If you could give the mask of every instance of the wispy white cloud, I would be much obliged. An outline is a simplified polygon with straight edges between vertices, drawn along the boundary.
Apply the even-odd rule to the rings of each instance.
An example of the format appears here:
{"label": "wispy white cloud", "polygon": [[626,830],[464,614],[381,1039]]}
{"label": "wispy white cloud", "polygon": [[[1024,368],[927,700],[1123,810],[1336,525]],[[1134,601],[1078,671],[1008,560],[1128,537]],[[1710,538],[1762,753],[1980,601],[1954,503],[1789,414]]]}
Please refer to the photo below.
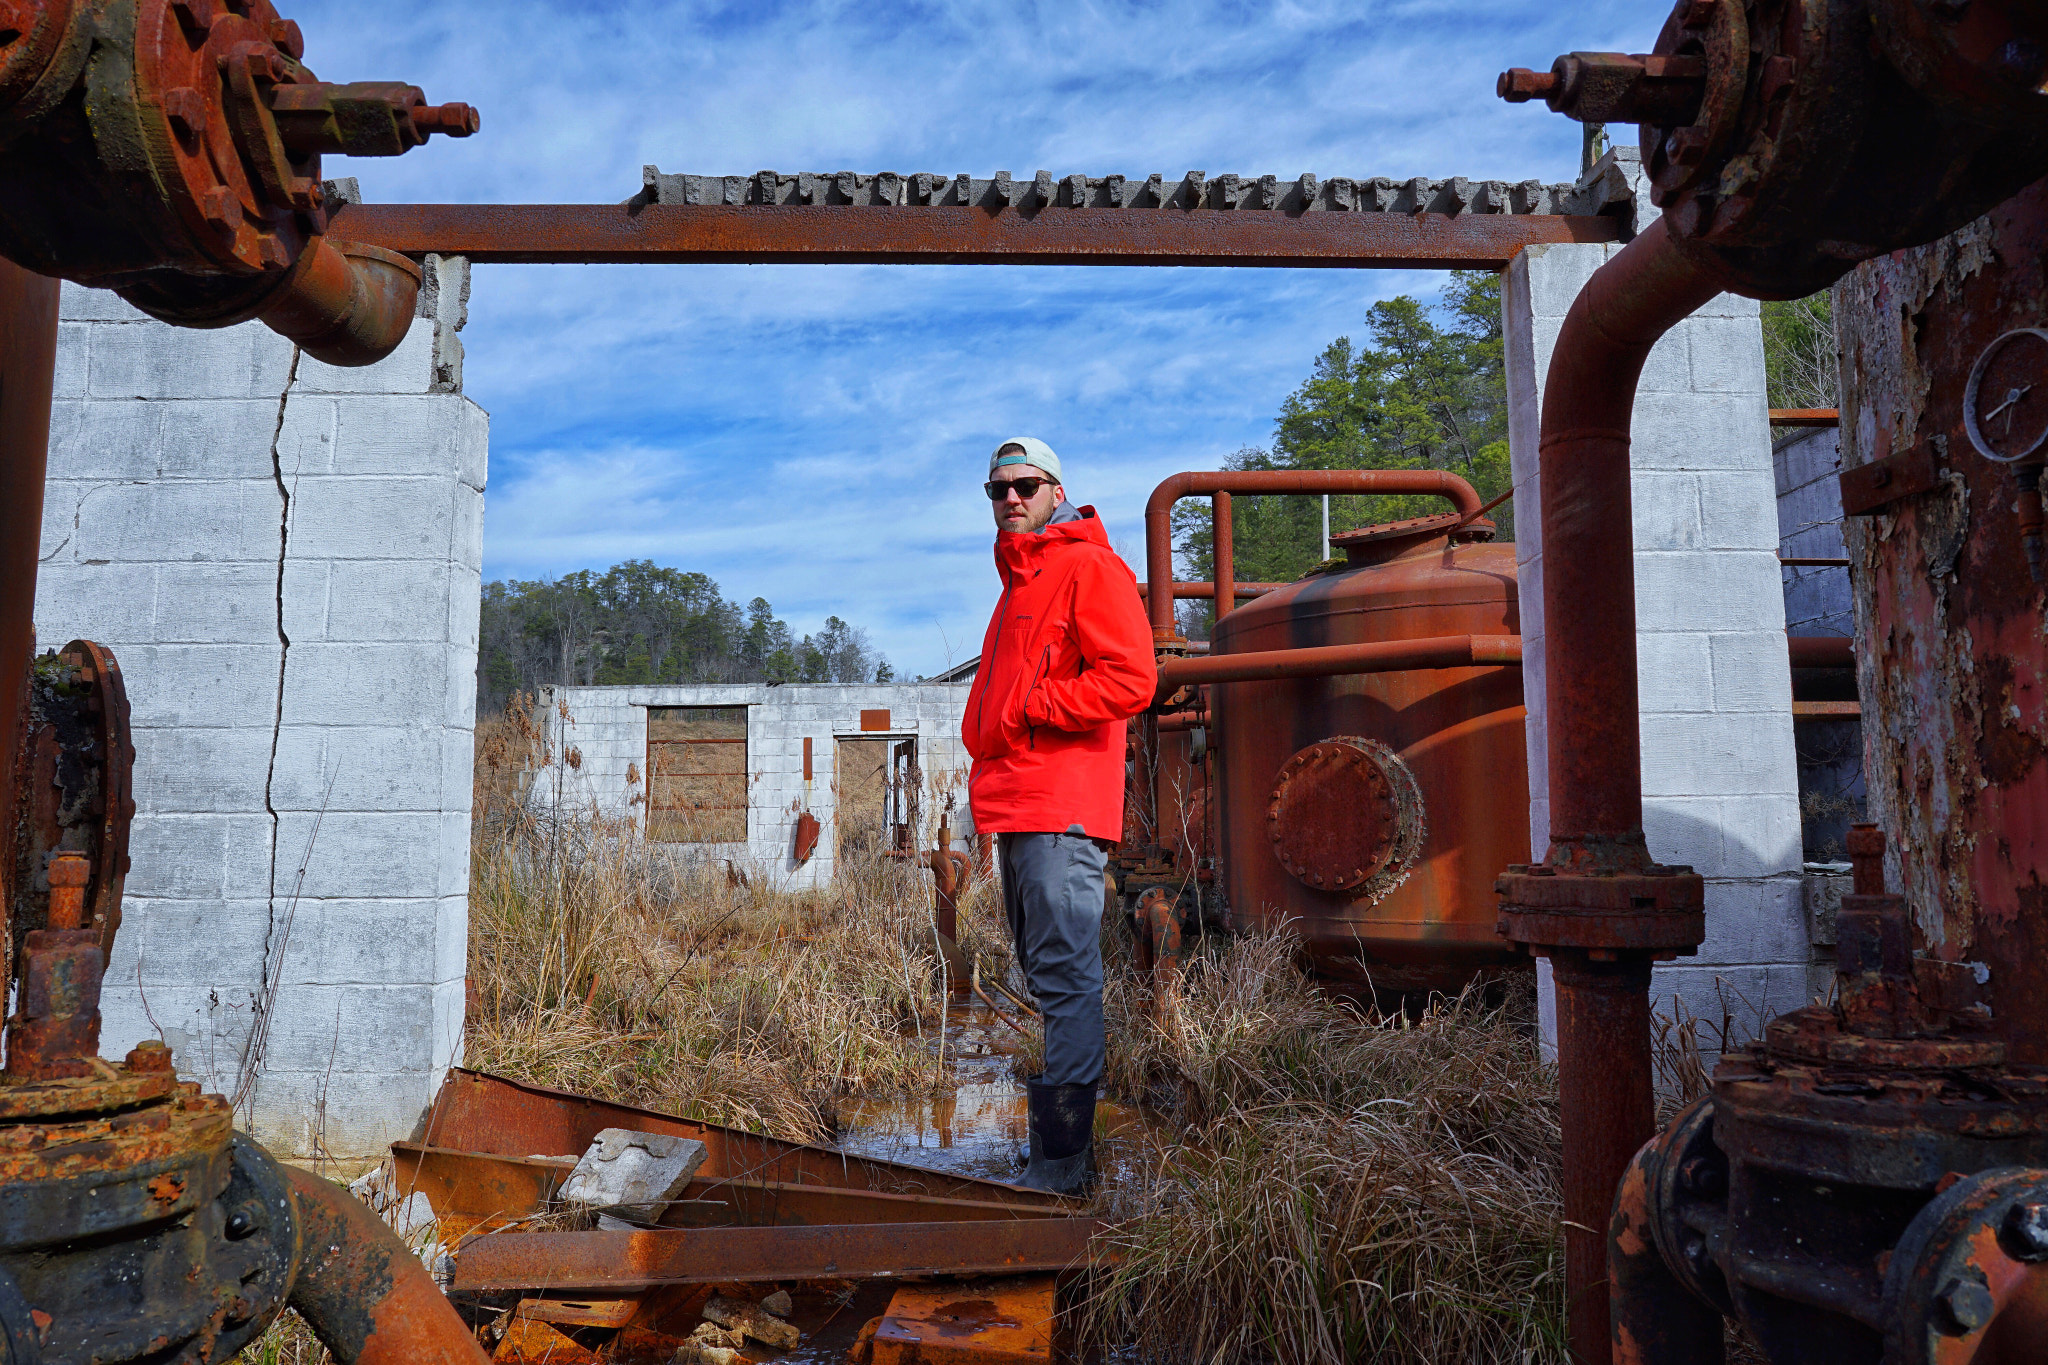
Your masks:
{"label": "wispy white cloud", "polygon": [[[903,671],[928,673],[972,652],[995,593],[980,461],[1001,436],[1032,431],[1060,448],[1078,495],[1099,505],[1115,543],[1136,549],[1144,495],[1159,478],[1266,439],[1276,407],[1330,338],[1356,330],[1372,300],[1441,287],[1432,273],[1250,270],[728,266],[720,267],[479,267],[466,339],[468,391],[494,414],[485,571],[525,577],[643,557],[711,573],[733,595],[764,595],[801,630],[834,613],[866,626]],[[1217,2],[687,3],[683,0],[298,0],[312,67],[331,80],[403,79],[484,110],[484,132],[387,160],[333,161],[379,202],[611,202],[637,190],[642,165],[725,175],[762,169],[1216,173],[1567,178],[1577,167],[1575,126],[1492,98],[1496,71],[1572,48],[1638,48],[1654,36],[1663,6],[1607,0],[1560,8],[1530,0],[1305,0],[1261,6]]]}

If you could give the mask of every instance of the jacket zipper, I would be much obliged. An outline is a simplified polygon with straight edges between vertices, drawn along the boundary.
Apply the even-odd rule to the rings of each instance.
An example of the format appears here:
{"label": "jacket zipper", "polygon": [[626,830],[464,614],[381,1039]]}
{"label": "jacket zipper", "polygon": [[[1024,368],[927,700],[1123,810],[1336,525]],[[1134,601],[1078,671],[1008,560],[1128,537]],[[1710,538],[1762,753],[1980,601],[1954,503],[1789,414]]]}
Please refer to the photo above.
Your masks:
{"label": "jacket zipper", "polygon": [[1042,651],[1041,662],[1026,690],[1027,734],[1027,747],[1035,752],[1035,724],[1028,717],[1028,698],[1034,692],[1038,682],[1043,679],[1049,669],[1049,659],[1051,646],[1048,642]]}

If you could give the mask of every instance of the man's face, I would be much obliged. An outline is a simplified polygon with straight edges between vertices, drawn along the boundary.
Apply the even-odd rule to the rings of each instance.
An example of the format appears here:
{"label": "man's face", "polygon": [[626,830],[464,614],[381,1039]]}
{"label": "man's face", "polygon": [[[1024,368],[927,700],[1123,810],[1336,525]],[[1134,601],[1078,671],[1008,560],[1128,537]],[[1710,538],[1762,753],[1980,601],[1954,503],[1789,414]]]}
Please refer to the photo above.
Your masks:
{"label": "man's face", "polygon": [[1045,525],[1064,498],[1063,489],[1038,468],[1028,464],[1000,466],[989,478],[991,483],[1013,483],[1019,480],[1039,481],[1034,494],[1028,499],[1021,496],[1019,490],[1005,490],[1005,498],[992,504],[995,523],[999,530],[1020,533],[1034,532]]}

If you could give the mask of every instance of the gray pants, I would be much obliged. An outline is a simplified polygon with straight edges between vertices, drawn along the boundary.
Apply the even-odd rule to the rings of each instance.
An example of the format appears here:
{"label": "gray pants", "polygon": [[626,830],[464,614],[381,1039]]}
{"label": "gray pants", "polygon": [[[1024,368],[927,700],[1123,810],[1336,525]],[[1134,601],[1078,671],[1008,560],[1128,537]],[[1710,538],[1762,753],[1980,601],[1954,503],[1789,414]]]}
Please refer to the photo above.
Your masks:
{"label": "gray pants", "polygon": [[1102,999],[1103,977],[1100,944],[1107,852],[1090,837],[1077,833],[1004,833],[997,836],[1005,911],[1019,965],[1045,1019],[1045,1066],[1042,1081],[1050,1085],[1098,1083],[1103,1069],[1105,1049]]}

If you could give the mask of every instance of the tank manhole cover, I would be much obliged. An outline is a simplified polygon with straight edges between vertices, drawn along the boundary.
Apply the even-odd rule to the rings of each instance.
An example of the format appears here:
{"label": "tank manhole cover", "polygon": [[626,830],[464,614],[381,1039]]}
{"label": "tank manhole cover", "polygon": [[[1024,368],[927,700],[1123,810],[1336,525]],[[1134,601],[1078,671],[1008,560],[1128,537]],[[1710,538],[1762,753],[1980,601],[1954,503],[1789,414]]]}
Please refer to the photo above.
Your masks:
{"label": "tank manhole cover", "polygon": [[1288,872],[1311,888],[1360,896],[1380,896],[1398,886],[1421,852],[1426,831],[1423,796],[1412,772],[1394,751],[1368,737],[1338,736],[1307,746],[1288,759],[1278,773],[1268,806],[1269,835],[1275,855]]}

